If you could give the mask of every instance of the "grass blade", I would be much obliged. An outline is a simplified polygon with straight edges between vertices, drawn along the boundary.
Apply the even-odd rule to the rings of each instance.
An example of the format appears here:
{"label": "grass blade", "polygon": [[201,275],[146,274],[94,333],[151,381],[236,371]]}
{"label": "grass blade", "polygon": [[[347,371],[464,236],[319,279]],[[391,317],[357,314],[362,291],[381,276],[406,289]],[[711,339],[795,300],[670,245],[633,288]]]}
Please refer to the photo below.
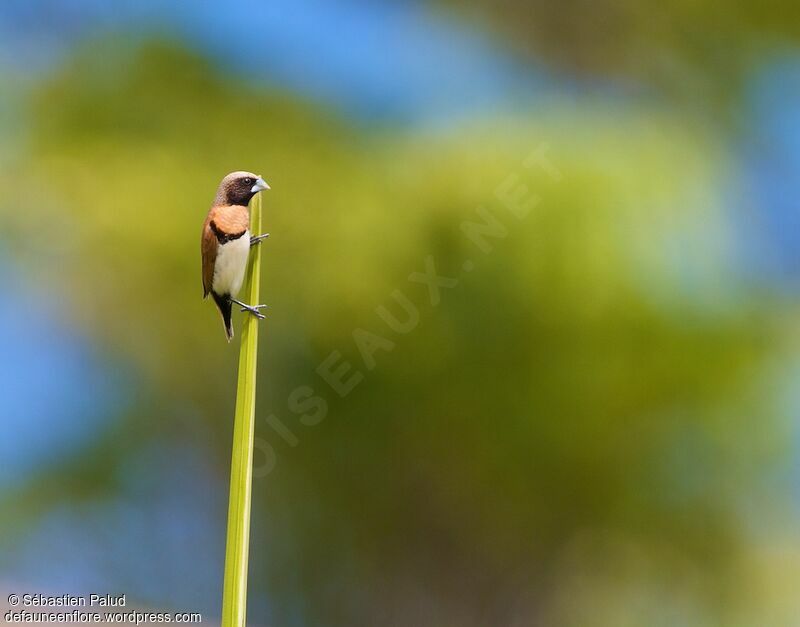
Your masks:
{"label": "grass blade", "polygon": [[[222,610],[222,627],[244,627],[246,623],[246,607],[252,478],[257,370],[258,321],[253,315],[245,314],[243,318],[234,424],[231,475]],[[245,278],[244,292],[247,303],[257,304],[259,299],[261,244],[252,248]],[[256,235],[261,234],[261,206],[260,193],[251,201],[250,232]]]}

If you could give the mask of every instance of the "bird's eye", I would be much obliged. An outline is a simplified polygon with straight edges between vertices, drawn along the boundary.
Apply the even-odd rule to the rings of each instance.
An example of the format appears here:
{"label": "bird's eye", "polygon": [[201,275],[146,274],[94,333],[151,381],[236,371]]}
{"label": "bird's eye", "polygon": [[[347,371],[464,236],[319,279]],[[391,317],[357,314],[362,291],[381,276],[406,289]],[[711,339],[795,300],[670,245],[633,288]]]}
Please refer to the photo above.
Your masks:
{"label": "bird's eye", "polygon": [[246,185],[250,185],[253,184],[253,179],[252,179],[248,177],[246,179],[245,177],[243,181]]}

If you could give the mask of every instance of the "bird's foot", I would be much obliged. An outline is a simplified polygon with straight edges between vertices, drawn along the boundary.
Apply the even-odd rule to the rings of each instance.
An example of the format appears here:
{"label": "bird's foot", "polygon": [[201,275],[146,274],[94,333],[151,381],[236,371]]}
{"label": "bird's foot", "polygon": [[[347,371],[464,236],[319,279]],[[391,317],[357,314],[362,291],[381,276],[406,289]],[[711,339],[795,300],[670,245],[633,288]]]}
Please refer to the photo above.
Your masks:
{"label": "bird's foot", "polygon": [[257,244],[258,244],[265,239],[269,237],[269,233],[267,233],[260,235],[251,237],[250,240],[250,245],[251,247]]}
{"label": "bird's foot", "polygon": [[241,312],[248,312],[254,316],[259,319],[264,319],[266,315],[260,313],[259,309],[269,307],[266,305],[263,304],[259,305],[250,306],[246,305],[241,308]]}
{"label": "bird's foot", "polygon": [[254,316],[259,319],[264,319],[265,315],[258,311],[263,308],[267,308],[268,306],[264,304],[254,305],[250,305],[231,298],[231,302],[232,302],[240,306],[242,312],[248,312]]}

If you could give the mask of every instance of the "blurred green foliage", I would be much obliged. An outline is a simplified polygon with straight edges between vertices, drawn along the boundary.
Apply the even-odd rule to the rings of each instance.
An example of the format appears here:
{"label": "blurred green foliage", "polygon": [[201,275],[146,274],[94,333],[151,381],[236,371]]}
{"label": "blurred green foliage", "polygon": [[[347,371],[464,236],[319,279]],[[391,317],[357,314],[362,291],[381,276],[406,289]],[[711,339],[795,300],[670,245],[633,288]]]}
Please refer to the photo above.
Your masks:
{"label": "blurred green foliage", "polygon": [[718,0],[668,0],[656,3],[631,0],[568,0],[562,3],[543,0],[440,0],[443,5],[485,27],[490,24],[497,39],[526,58],[583,77],[617,78],[618,84],[635,89],[650,86],[654,98],[704,112],[716,122],[735,105],[742,83],[765,57],[784,54],[800,40],[800,10],[797,5],[780,0],[725,2]]}
{"label": "blurred green foliage", "polygon": [[[251,597],[269,587],[275,625],[295,624],[299,610],[309,625],[719,625],[764,609],[768,595],[743,594],[755,578],[745,508],[758,501],[786,446],[767,374],[782,360],[781,331],[765,298],[756,299],[730,270],[730,240],[717,193],[726,168],[712,137],[691,131],[662,110],[561,107],[556,101],[525,116],[419,134],[351,127],[291,98],[226,80],[200,59],[160,42],[134,50],[115,48],[81,56],[33,94],[29,110],[33,130],[25,156],[0,176],[4,241],[32,278],[64,298],[66,315],[130,365],[145,389],[126,422],[57,480],[71,499],[114,489],[115,470],[139,443],[186,427],[164,424],[164,406],[190,406],[203,424],[186,439],[209,438],[221,473],[227,474],[237,350],[225,343],[214,307],[201,301],[199,238],[201,223],[221,175],[242,167],[262,173],[274,189],[264,197],[265,244],[262,295],[272,308],[262,330],[257,433],[278,455],[273,472],[255,482]],[[342,399],[316,371],[335,350],[365,379]],[[329,406],[324,422],[308,427],[290,409],[288,398],[298,386],[310,386]],[[490,211],[507,231],[485,254],[462,232],[463,221],[479,222],[478,207]],[[419,312],[420,323],[406,335],[392,331],[375,311],[381,304],[402,318],[392,291],[401,290]],[[540,199],[529,215],[519,220],[496,193],[510,175]],[[408,279],[430,256],[439,275],[459,278],[433,306],[426,286]],[[353,330],[362,328],[391,342],[369,370],[354,341]],[[290,447],[267,422],[276,415],[298,438]],[[541,148],[561,178],[524,160]]]}

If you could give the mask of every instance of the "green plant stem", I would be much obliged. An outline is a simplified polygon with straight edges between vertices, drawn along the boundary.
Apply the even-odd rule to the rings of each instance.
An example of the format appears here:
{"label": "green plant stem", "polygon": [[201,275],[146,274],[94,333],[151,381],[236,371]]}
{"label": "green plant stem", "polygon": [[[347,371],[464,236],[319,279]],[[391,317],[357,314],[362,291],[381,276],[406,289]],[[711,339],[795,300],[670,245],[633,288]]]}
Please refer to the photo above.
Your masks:
{"label": "green plant stem", "polygon": [[[246,312],[243,318],[234,425],[227,536],[222,609],[222,627],[244,627],[246,623],[246,608],[248,564],[255,411],[255,403],[257,374],[258,320]],[[259,302],[261,244],[252,248],[245,278],[246,303],[254,304]],[[251,203],[250,232],[257,235],[261,233],[261,196],[257,194]]]}

